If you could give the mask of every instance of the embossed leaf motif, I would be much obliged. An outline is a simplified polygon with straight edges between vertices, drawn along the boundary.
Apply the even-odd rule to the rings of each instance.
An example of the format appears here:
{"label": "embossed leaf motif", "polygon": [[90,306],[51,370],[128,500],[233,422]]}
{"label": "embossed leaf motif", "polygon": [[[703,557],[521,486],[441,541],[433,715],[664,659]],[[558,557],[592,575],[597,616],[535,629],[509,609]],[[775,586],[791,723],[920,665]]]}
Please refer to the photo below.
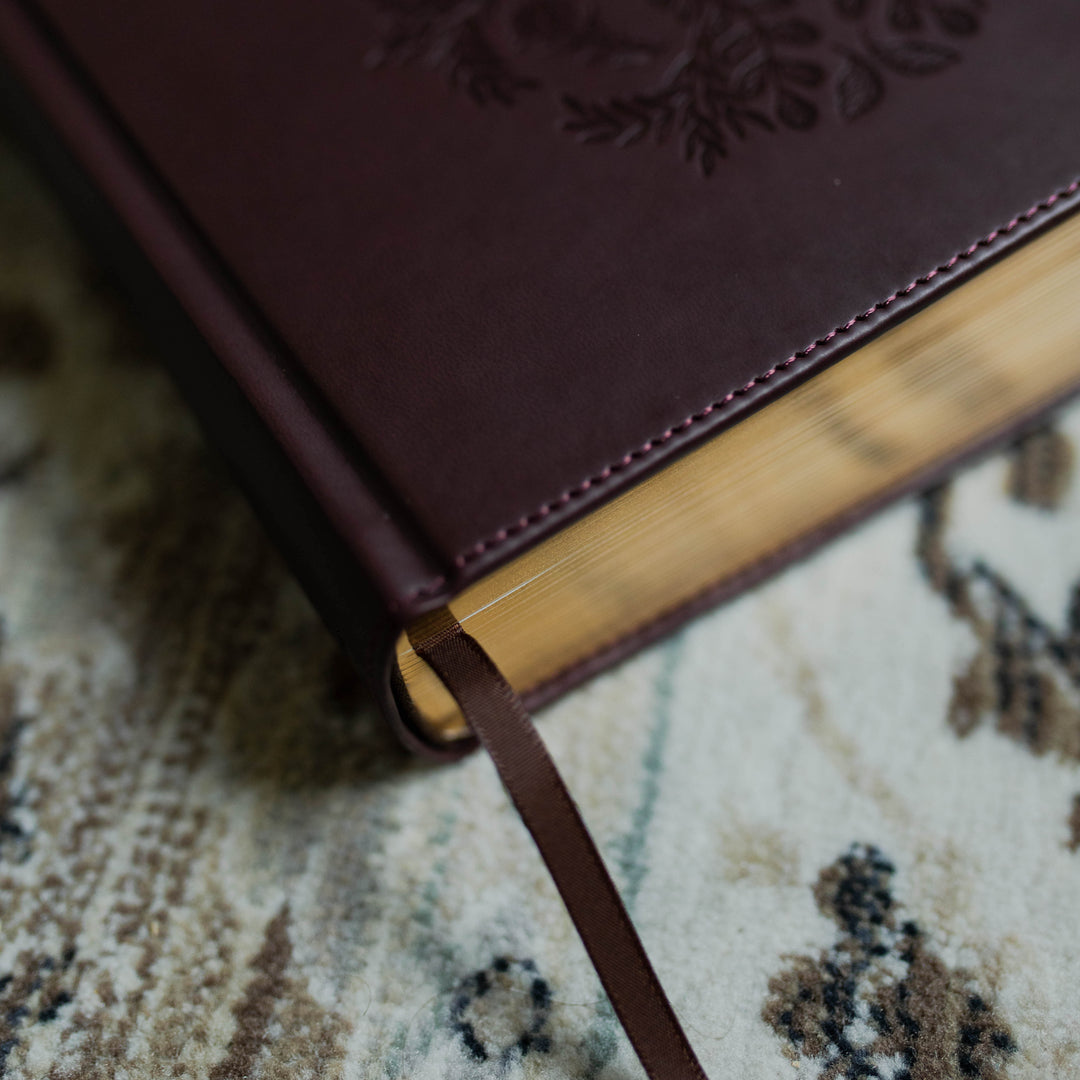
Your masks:
{"label": "embossed leaf motif", "polygon": [[[803,92],[825,82],[824,67],[791,51],[819,41],[820,29],[807,20],[784,13],[785,0],[754,4],[727,0],[702,3],[702,16],[689,26],[687,47],[669,68],[661,86],[651,93],[590,103],[571,95],[563,99],[569,114],[562,125],[582,142],[629,146],[651,135],[658,144],[677,134],[682,159],[697,163],[703,175],[711,175],[720,160],[728,154],[730,138],[745,139],[753,128],[772,131],[779,125],[806,131],[819,120],[819,106]],[[684,13],[688,6],[663,4],[667,8]],[[768,14],[771,10],[782,14],[774,23]]]}
{"label": "embossed leaf motif", "polygon": [[777,66],[780,76],[784,81],[805,87],[812,88],[821,84],[825,77],[824,69],[819,65],[805,61],[780,61]]}
{"label": "embossed leaf motif", "polygon": [[889,21],[893,28],[905,32],[919,29],[923,26],[922,18],[915,0],[892,0],[889,7]]}
{"label": "embossed leaf motif", "polygon": [[755,35],[742,28],[737,37],[729,43],[723,45],[723,39],[717,44],[723,46],[719,51],[719,60],[723,63],[734,67],[745,61],[753,54],[758,51],[758,44]]}
{"label": "embossed leaf motif", "polygon": [[537,88],[539,84],[536,80],[518,75],[507,66],[500,55],[489,42],[484,32],[474,20],[468,20],[463,25],[454,59],[455,63],[452,78],[455,83],[463,87],[478,104],[497,102],[506,106],[513,105],[521,92]]}
{"label": "embossed leaf motif", "polygon": [[595,8],[584,14],[573,0],[529,0],[515,11],[512,22],[515,33],[522,44],[541,43],[570,55],[583,57],[588,64],[621,67],[648,64],[662,52],[658,44],[630,36],[612,28]]}
{"label": "embossed leaf motif", "polygon": [[919,75],[936,73],[959,59],[959,53],[950,46],[935,42],[911,40],[896,42],[880,42],[868,39],[869,47],[881,63],[900,74],[907,75]]}
{"label": "embossed leaf motif", "polygon": [[932,10],[938,22],[946,32],[955,36],[967,36],[976,33],[979,28],[979,21],[977,16],[973,11],[954,5],[935,5]]}
{"label": "embossed leaf motif", "polygon": [[[953,36],[964,36],[976,33],[981,25],[977,12],[986,6],[985,0],[933,0],[887,0],[885,8],[885,20],[891,29],[906,34],[923,30],[927,25],[927,11],[942,31]],[[850,19],[863,19],[875,10],[874,0],[832,0],[838,13]]]}
{"label": "embossed leaf motif", "polygon": [[820,39],[821,33],[818,27],[803,18],[791,18],[775,24],[770,28],[770,34],[774,41],[786,44],[799,45],[812,44]]}
{"label": "embossed leaf motif", "polygon": [[856,52],[846,52],[843,65],[838,72],[835,90],[837,108],[841,116],[848,121],[854,120],[872,110],[881,99],[884,93],[884,83],[875,68]]}
{"label": "embossed leaf motif", "polygon": [[818,110],[814,103],[802,96],[793,92],[785,90],[780,93],[777,106],[777,113],[782,122],[791,128],[798,130],[805,130],[813,126],[818,116]]}
{"label": "embossed leaf motif", "polygon": [[431,69],[445,71],[451,85],[464,91],[479,105],[497,103],[508,107],[515,104],[524,92],[538,89],[540,82],[516,71],[489,39],[487,21],[493,7],[493,0],[373,0],[385,23],[384,35],[381,42],[366,53],[364,60],[367,67],[374,69],[390,65],[421,64]]}
{"label": "embossed leaf motif", "polygon": [[614,95],[587,97],[570,91],[557,94],[564,111],[561,128],[581,143],[625,148],[641,144],[674,145],[682,159],[710,177],[737,141],[749,139],[755,131],[809,131],[821,121],[821,87],[829,81],[837,114],[848,123],[865,115],[882,101],[892,76],[919,77],[944,70],[961,58],[949,40],[977,32],[988,0],[820,0],[854,23],[862,44],[854,47],[839,36],[823,42],[823,23],[802,13],[814,11],[807,0],[651,0],[652,6],[668,16],[683,44],[673,59],[674,41],[641,39],[618,29],[618,7],[587,0],[369,0],[383,17],[385,36],[367,55],[368,65],[417,64],[444,73],[450,85],[465,92],[479,104],[515,105],[542,83],[519,68],[522,54],[534,69],[539,57],[557,55],[611,70],[637,66],[654,72],[645,84],[628,90],[624,80]]}
{"label": "embossed leaf motif", "polygon": [[645,98],[638,98],[631,101],[616,101],[609,104],[587,104],[568,94],[564,99],[564,105],[574,117],[563,124],[566,129],[575,132],[582,143],[597,143],[610,142],[620,146],[630,146],[644,138],[654,124],[656,116],[664,111],[663,103]]}
{"label": "embossed leaf motif", "polygon": [[743,100],[749,100],[757,97],[762,94],[766,87],[768,74],[768,69],[765,63],[757,63],[744,70],[733,82],[731,89],[732,95]]}
{"label": "embossed leaf motif", "polygon": [[566,0],[532,0],[518,7],[514,14],[513,25],[519,37],[526,39],[553,40],[568,39],[575,32],[577,21],[577,12],[575,4]]}

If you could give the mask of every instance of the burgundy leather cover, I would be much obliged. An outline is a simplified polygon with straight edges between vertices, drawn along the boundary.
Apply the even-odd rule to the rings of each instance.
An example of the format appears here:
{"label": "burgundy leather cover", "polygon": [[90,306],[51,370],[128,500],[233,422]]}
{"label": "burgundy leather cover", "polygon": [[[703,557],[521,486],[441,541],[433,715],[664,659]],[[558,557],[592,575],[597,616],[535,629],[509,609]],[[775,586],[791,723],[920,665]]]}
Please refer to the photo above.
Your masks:
{"label": "burgundy leather cover", "polygon": [[1080,167],[1080,15],[1061,0],[673,0],[591,4],[580,0],[190,0],[181,6],[160,0],[0,0],[0,44],[282,448],[399,623],[435,607],[486,572],[831,362],[1075,206]]}

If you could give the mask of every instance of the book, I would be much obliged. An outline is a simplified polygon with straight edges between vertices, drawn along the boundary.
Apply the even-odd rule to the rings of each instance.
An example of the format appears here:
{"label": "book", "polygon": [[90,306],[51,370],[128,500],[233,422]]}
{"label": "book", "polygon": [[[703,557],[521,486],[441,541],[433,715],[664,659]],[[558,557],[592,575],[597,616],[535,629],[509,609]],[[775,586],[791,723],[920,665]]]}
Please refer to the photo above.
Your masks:
{"label": "book", "polygon": [[[314,6],[244,0],[82,4],[72,0],[0,0],[0,94],[151,323],[175,378],[403,739],[414,747],[450,757],[480,740],[508,752],[528,738],[489,728],[482,701],[511,700],[535,708],[805,552],[890,499],[1021,426],[1080,387],[1080,127],[1080,18],[1055,0],[658,0],[603,4],[557,0],[326,0]],[[638,1047],[649,999],[619,1012]],[[589,890],[567,902],[581,927]],[[563,894],[575,869],[552,867]],[[609,950],[583,928],[593,959]],[[525,779],[506,780],[518,807]],[[554,840],[537,838],[550,866]]]}
{"label": "book", "polygon": [[[321,608],[409,741],[430,746],[466,735],[459,713],[407,644],[407,623],[447,603],[535,707],[810,544],[839,523],[1065,393],[1078,374],[1066,369],[1037,386],[1052,350],[1021,328],[997,365],[1015,364],[1014,386],[960,432],[947,405],[965,378],[988,387],[963,339],[979,305],[992,311],[976,350],[997,339],[996,299],[970,299],[940,349],[928,343],[946,330],[920,309],[1070,211],[1078,200],[1076,18],[1060,4],[956,5],[708,0],[610,6],[524,3],[324,3],[316,13],[246,2],[127,6],[6,2],[1,39],[10,66],[213,355],[197,365],[189,347],[172,364],[217,441],[234,460],[255,437],[278,446],[273,477],[251,446],[237,468]],[[935,415],[912,416],[926,452],[895,446],[845,392],[821,378],[802,388],[802,418],[831,426],[832,440],[775,431],[768,449],[736,429],[843,356],[862,364],[861,347],[911,315],[911,328],[872,347],[905,351],[928,341],[920,362],[955,378]],[[752,485],[760,498],[792,480],[768,524],[748,491],[725,487],[715,470],[752,482],[748,459],[786,461]],[[838,440],[893,464],[857,482],[828,457]],[[1016,295],[1009,325],[1048,325],[1004,264],[996,288]],[[207,418],[236,389],[254,413],[241,436],[234,416]],[[837,488],[810,513],[796,500],[829,474]],[[897,388],[878,381],[878,407],[895,408]],[[718,465],[690,455],[715,439]],[[552,571],[569,545],[576,557]]]}

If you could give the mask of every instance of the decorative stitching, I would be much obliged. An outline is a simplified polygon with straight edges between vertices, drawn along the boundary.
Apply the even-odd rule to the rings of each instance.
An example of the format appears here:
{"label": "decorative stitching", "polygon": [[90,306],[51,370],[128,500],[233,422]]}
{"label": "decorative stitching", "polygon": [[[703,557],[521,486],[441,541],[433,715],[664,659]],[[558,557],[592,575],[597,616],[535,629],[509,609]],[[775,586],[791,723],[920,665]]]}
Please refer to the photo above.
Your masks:
{"label": "decorative stitching", "polygon": [[[673,426],[593,476],[585,479],[575,487],[515,522],[500,529],[496,533],[455,557],[454,564],[460,570],[482,555],[495,549],[523,530],[542,521],[588,491],[685,431],[798,361],[806,358],[817,348],[848,332],[856,325],[945,273],[983,248],[989,247],[1024,223],[1080,190],[1080,177],[961,251],[942,264],[872,306],[751,380]],[[410,594],[410,598],[439,587],[433,584]]]}
{"label": "decorative stitching", "polygon": [[[605,642],[522,693],[523,700],[528,699],[530,708],[540,708],[536,701],[547,702],[581,681],[581,672],[597,664],[608,665],[621,661],[703,609],[715,606],[813,553],[825,541],[837,535],[894,499],[923,490],[963,463],[974,460],[1002,436],[998,432],[955,455],[936,462],[904,481],[883,498],[879,496],[867,502],[861,502],[843,512],[826,527],[816,528],[736,571],[733,575],[712,581],[691,595],[632,629]],[[1044,411],[1041,406],[1033,415],[1013,426],[1019,431]]]}
{"label": "decorative stitching", "polygon": [[447,584],[447,579],[444,575],[439,575],[426,584],[415,588],[405,594],[404,599],[407,601],[418,599],[419,597],[432,595],[440,591]]}

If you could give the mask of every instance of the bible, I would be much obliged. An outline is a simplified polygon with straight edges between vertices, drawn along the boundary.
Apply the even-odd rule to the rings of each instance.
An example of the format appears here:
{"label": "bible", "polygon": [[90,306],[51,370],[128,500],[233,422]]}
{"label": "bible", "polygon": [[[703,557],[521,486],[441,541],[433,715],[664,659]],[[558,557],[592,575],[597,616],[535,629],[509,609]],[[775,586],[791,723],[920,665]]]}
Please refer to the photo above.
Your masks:
{"label": "bible", "polygon": [[[797,558],[885,503],[1027,424],[1080,385],[1080,24],[1069,4],[948,0],[636,0],[622,4],[534,0],[323,0],[311,5],[194,0],[186,4],[0,0],[0,98],[147,321],[178,384],[402,738],[413,748],[449,758],[488,738],[473,678],[488,688],[486,703],[523,715]],[[651,1075],[694,1075],[685,1054],[649,1048],[649,1003],[622,1007],[612,998]],[[623,960],[628,923],[604,946],[604,927],[582,928],[591,952]],[[572,880],[584,863],[566,858],[536,835],[557,879]],[[526,781],[492,750],[516,802]],[[584,902],[562,891],[580,927]]]}

